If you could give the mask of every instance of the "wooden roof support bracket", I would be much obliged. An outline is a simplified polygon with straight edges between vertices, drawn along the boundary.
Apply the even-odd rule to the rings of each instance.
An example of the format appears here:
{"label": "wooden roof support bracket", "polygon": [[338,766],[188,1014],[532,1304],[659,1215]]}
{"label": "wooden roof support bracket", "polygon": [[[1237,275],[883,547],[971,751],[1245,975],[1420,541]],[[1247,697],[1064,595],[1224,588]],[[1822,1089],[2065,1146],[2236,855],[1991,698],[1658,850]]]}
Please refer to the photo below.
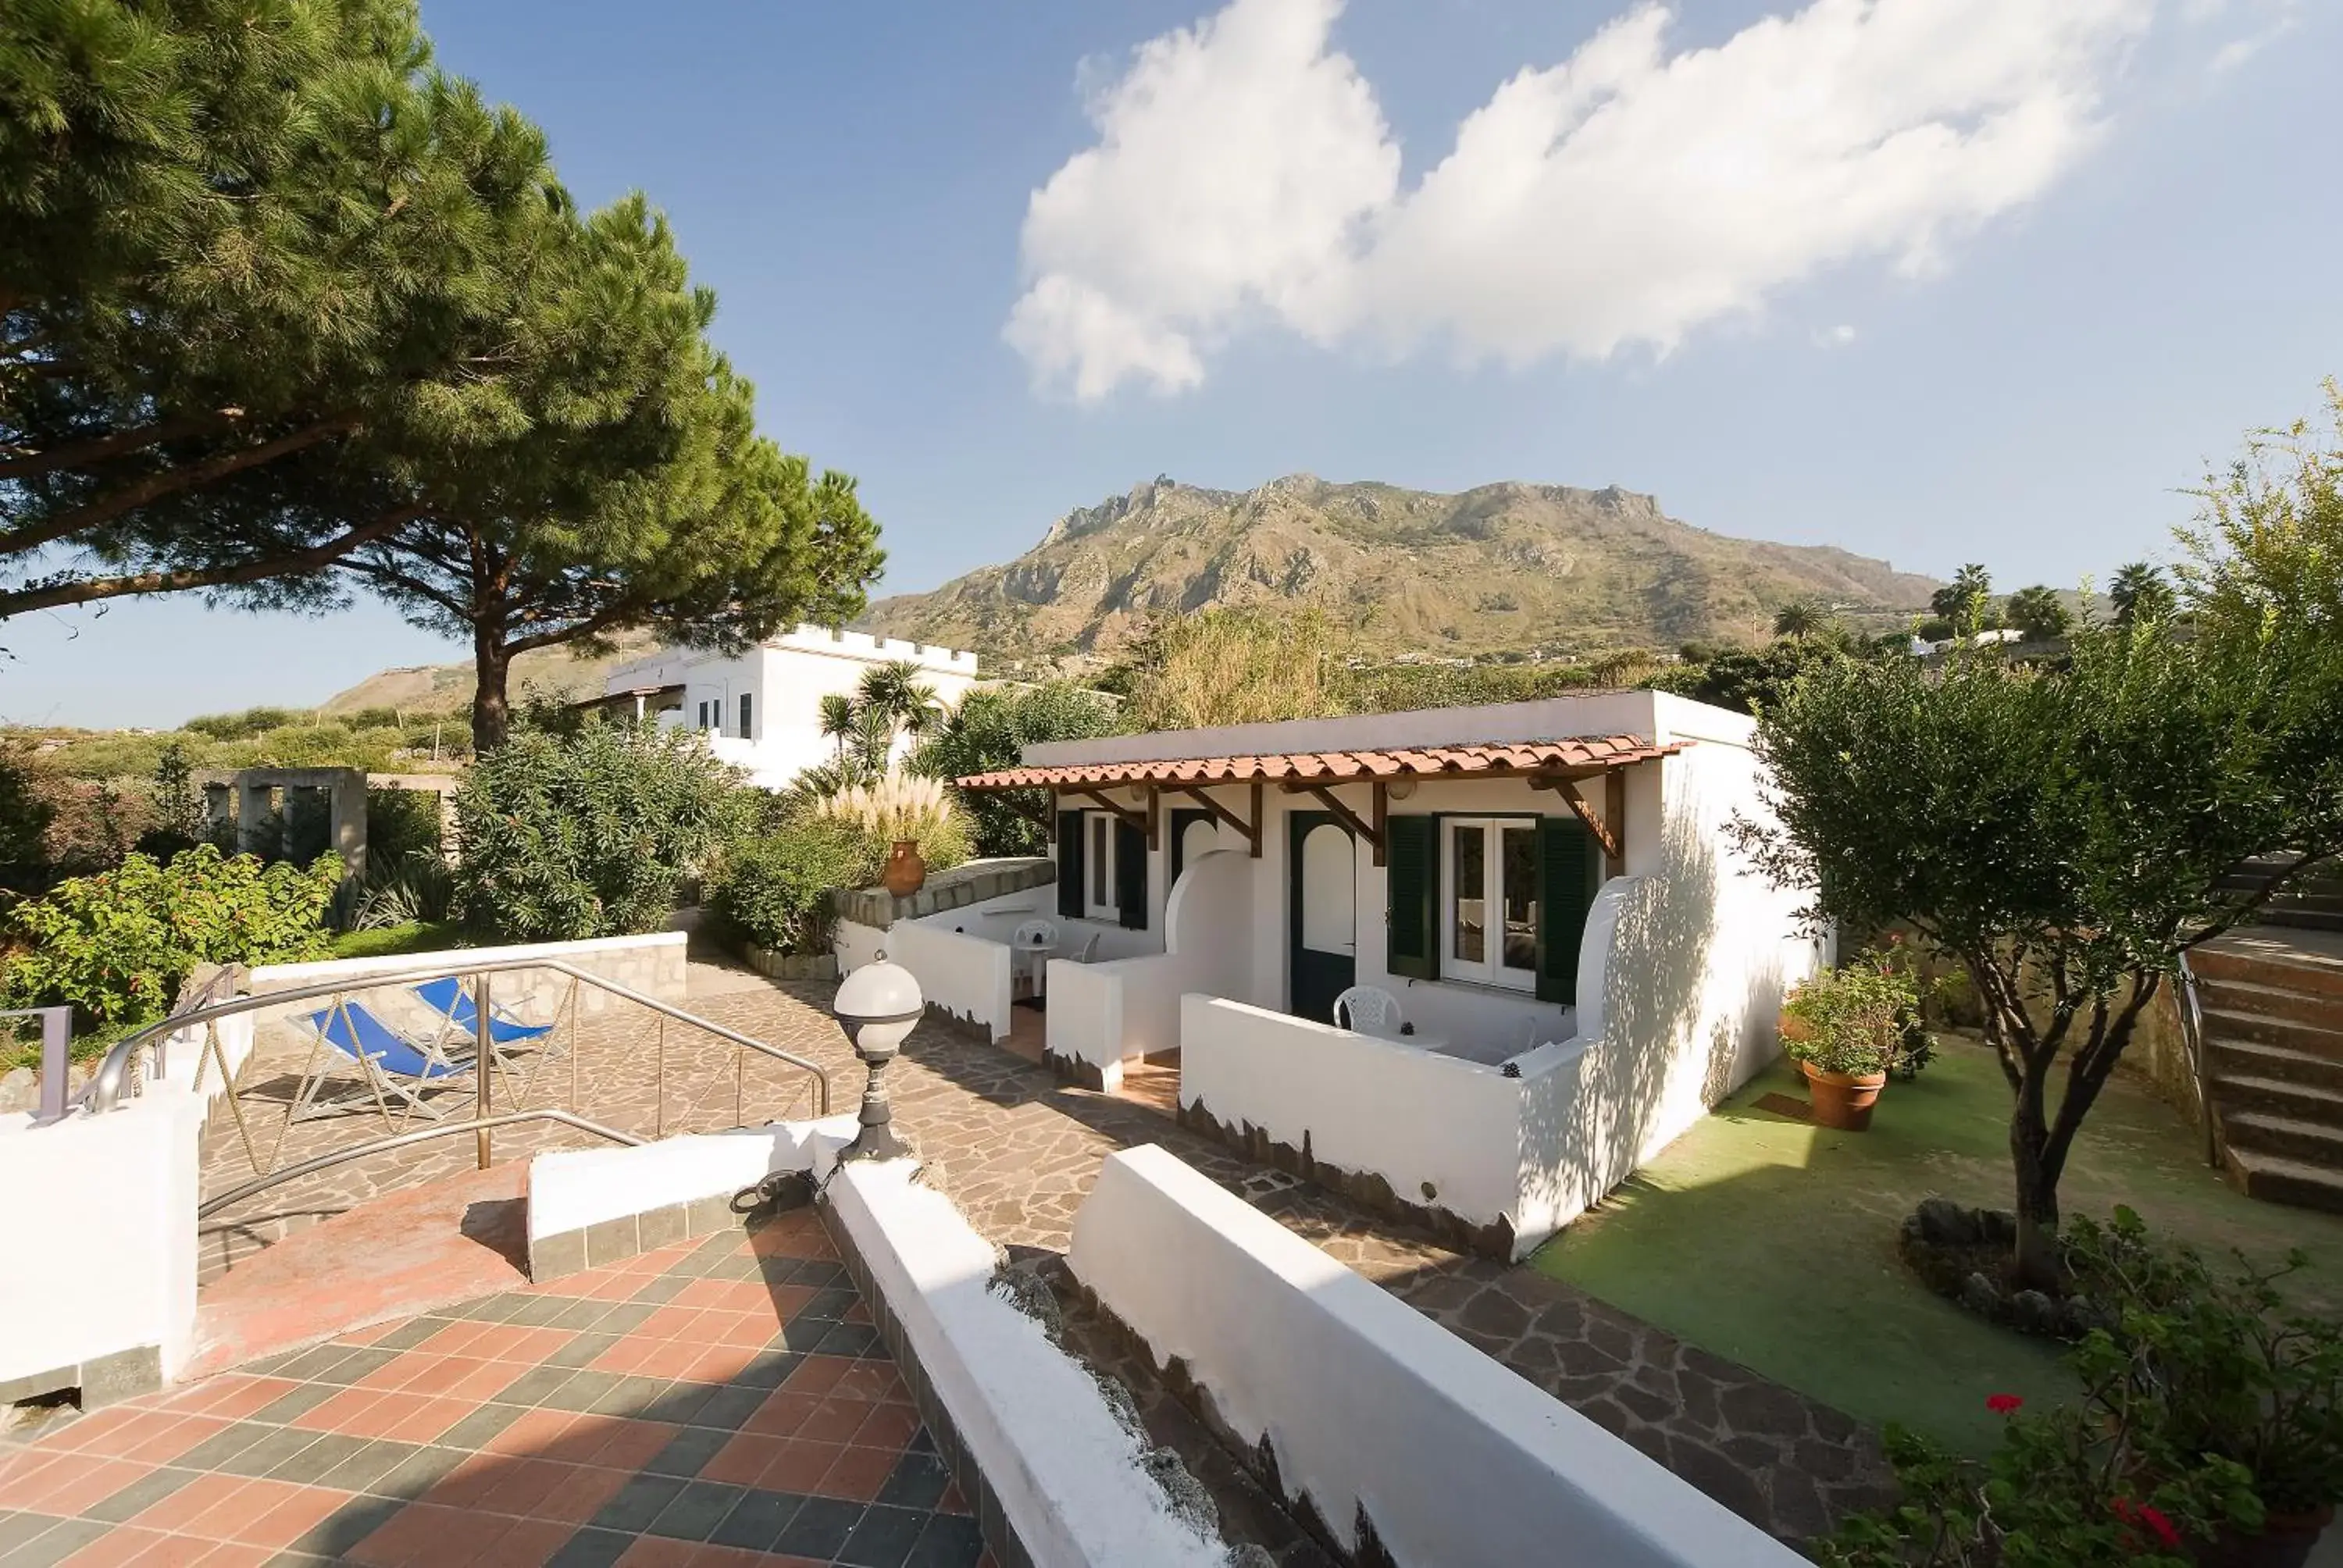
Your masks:
{"label": "wooden roof support bracket", "polygon": [[1176,786],[1176,792],[1193,799],[1218,822],[1242,835],[1247,839],[1251,858],[1259,859],[1261,854],[1262,791],[1260,779],[1252,780],[1252,820],[1249,823],[1212,799],[1200,786]]}
{"label": "wooden roof support bracket", "polygon": [[[1595,815],[1579,792],[1574,781],[1565,777],[1547,776],[1531,779],[1532,789],[1554,789],[1602,847],[1606,861],[1606,877],[1624,874],[1622,839]],[[1618,769],[1607,769],[1606,803],[1620,828],[1624,828],[1624,794],[1623,776]]]}
{"label": "wooden roof support bracket", "polygon": [[1384,785],[1379,780],[1374,783],[1375,801],[1373,809],[1375,820],[1371,824],[1341,801],[1327,786],[1306,780],[1288,780],[1280,787],[1285,792],[1294,794],[1306,793],[1315,798],[1356,836],[1366,840],[1373,849],[1373,863],[1379,867],[1385,864],[1387,839],[1384,828],[1387,819]]}
{"label": "wooden roof support bracket", "polygon": [[1150,814],[1115,801],[1095,788],[1078,787],[1062,791],[1067,794],[1087,796],[1125,823],[1143,830],[1149,827]]}

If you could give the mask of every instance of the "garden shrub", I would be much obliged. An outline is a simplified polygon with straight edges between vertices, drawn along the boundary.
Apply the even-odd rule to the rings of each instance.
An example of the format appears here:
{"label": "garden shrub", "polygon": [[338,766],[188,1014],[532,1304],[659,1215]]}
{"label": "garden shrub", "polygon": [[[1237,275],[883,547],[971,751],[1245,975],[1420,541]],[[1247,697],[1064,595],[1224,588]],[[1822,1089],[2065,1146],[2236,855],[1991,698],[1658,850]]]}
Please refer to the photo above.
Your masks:
{"label": "garden shrub", "polygon": [[13,1007],[72,1005],[82,1026],[136,1027],[166,1014],[186,976],[197,964],[296,961],[327,956],[330,946],[321,919],[344,874],[339,859],[327,855],[306,870],[289,864],[264,867],[255,857],[226,857],[205,844],[164,862],[133,852],[115,869],[61,882],[45,898],[18,905],[8,916],[9,934],[25,946],[10,957],[1,989]]}
{"label": "garden shrub", "polygon": [[834,817],[805,813],[772,831],[734,846],[706,891],[710,912],[730,934],[758,946],[790,956],[811,956],[829,950],[832,923],[831,890],[865,886],[877,877],[884,854],[874,839],[851,823]]}
{"label": "garden shrub", "polygon": [[656,930],[667,923],[680,879],[739,834],[754,811],[754,798],[739,771],[711,759],[696,733],[596,722],[569,736],[524,729],[474,765],[454,801],[460,857],[455,871],[455,906],[461,921],[475,932],[512,940],[576,940]]}

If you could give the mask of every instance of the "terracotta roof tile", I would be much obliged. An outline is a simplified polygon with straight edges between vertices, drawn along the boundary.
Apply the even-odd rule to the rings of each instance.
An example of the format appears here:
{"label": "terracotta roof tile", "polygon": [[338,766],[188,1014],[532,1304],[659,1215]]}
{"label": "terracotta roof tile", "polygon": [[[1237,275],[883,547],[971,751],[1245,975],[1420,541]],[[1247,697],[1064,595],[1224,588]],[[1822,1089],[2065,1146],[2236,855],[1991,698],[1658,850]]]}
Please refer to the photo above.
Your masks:
{"label": "terracotta roof tile", "polygon": [[973,790],[1132,784],[1194,784],[1292,779],[1327,783],[1370,778],[1580,773],[1606,770],[1674,754],[1690,742],[1656,743],[1638,736],[1620,735],[1499,743],[1222,757],[1187,758],[1010,769],[959,779],[959,787]]}

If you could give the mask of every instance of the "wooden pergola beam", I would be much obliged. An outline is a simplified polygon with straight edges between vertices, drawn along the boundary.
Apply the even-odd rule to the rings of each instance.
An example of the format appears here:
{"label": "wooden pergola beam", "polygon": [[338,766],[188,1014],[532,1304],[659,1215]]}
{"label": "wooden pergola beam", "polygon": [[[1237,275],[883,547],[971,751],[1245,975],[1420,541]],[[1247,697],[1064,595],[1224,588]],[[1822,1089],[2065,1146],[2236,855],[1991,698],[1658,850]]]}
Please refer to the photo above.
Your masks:
{"label": "wooden pergola beam", "polygon": [[1387,849],[1387,790],[1382,780],[1373,781],[1373,823],[1361,818],[1355,811],[1340,800],[1327,785],[1307,780],[1286,780],[1280,788],[1288,794],[1309,794],[1316,799],[1356,836],[1368,841],[1372,849],[1374,866],[1384,866]]}
{"label": "wooden pergola beam", "polygon": [[1214,799],[1199,786],[1178,786],[1174,792],[1190,798],[1202,807],[1218,822],[1242,835],[1248,843],[1251,858],[1259,859],[1262,853],[1261,791],[1259,779],[1252,782],[1252,819],[1250,823]]}
{"label": "wooden pergola beam", "polygon": [[[1086,787],[1074,787],[1061,790],[1061,794],[1086,796],[1129,825],[1146,830],[1150,825],[1151,813],[1133,809],[1111,799],[1097,789]],[[1154,797],[1151,791],[1151,802]]]}
{"label": "wooden pergola beam", "polygon": [[1622,875],[1624,868],[1622,837],[1613,828],[1624,829],[1625,817],[1624,778],[1618,769],[1609,770],[1606,785],[1606,801],[1612,826],[1596,816],[1571,779],[1557,777],[1532,778],[1531,788],[1554,790],[1601,846],[1605,855],[1606,876]]}

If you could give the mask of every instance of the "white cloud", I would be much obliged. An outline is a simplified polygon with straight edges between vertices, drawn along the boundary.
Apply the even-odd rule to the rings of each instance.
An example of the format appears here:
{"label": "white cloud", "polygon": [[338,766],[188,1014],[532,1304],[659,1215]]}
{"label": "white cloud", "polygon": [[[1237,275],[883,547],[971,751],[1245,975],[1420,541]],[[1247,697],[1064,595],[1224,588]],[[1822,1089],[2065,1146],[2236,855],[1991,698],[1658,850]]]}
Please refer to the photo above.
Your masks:
{"label": "white cloud", "polygon": [[2102,132],[2101,95],[2127,45],[2147,25],[2149,0],[1825,0],[1755,24],[1715,47],[1670,52],[1666,10],[1645,4],[1602,27],[1559,66],[1523,69],[1459,126],[1453,150],[1410,189],[1400,187],[1400,156],[1369,85],[1330,40],[1339,0],[1236,0],[1212,19],[1150,43],[1090,100],[1099,138],[1033,195],[1022,234],[1029,284],[1005,330],[1042,385],[1095,399],[1131,381],[1173,392],[1200,384],[1210,350],[1247,326],[1272,322],[1324,344],[1360,343],[1401,355],[1440,343],[1466,358],[1523,363],[1558,354],[1600,358],[1634,345],[1664,353],[1702,325],[1758,310],[1773,292],[1830,266],[1876,257],[1912,276],[1934,271],[1961,236],[2044,193]]}
{"label": "white cloud", "polygon": [[1850,324],[1839,324],[1825,329],[1817,329],[1815,335],[1815,340],[1817,345],[1829,347],[1844,347],[1855,342],[1858,335],[1856,327]]}

